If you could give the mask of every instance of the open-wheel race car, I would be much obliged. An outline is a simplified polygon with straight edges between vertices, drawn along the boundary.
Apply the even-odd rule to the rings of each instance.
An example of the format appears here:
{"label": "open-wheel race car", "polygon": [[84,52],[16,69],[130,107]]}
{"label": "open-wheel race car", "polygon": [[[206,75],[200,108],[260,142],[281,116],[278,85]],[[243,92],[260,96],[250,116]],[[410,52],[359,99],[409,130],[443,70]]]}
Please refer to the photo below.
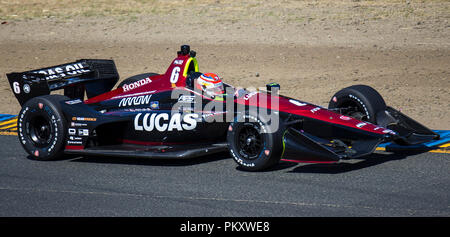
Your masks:
{"label": "open-wheel race car", "polygon": [[[261,170],[275,165],[281,160],[330,163],[371,154],[380,143],[388,141],[403,145],[417,144],[439,138],[434,132],[398,111],[386,105],[381,95],[371,87],[363,85],[355,85],[343,89],[331,96],[328,109],[279,94],[279,83],[266,84],[265,90],[252,90],[237,88],[222,82],[215,75],[200,73],[196,55],[187,45],[183,45],[164,74],[144,73],[125,79],[114,89],[119,77],[113,60],[85,59],[51,67],[7,75],[12,90],[22,107],[18,117],[18,139],[33,160],[56,160],[65,154],[174,159],[198,157],[228,150],[241,169],[250,171]],[[60,89],[64,89],[64,95],[49,93]],[[212,91],[205,83],[210,83],[215,87]]]}

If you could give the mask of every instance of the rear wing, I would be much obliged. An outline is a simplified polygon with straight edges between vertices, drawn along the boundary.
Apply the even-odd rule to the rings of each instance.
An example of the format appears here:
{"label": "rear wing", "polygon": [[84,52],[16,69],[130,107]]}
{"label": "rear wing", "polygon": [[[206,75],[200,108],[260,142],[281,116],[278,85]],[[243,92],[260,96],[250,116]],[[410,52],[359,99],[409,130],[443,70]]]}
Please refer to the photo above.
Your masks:
{"label": "rear wing", "polygon": [[90,98],[109,91],[112,89],[119,79],[119,76],[115,64],[113,60],[93,59],[82,59],[75,62],[39,69],[22,72],[15,72],[7,74],[8,79],[12,90],[20,104],[22,105],[28,100],[37,96],[50,94],[50,92],[55,90],[64,89],[64,94],[72,99],[84,99],[85,91],[88,98]]}

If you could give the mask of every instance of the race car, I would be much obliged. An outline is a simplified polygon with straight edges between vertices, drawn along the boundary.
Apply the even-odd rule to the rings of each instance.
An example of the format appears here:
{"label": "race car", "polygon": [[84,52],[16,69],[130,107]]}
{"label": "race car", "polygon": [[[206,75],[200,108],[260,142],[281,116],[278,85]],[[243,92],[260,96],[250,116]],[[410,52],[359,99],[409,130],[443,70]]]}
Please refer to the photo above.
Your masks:
{"label": "race car", "polygon": [[[280,95],[278,83],[270,83],[263,88],[251,90],[225,84],[214,74],[200,72],[196,54],[188,45],[183,45],[165,73],[144,73],[125,79],[116,87],[119,77],[114,60],[86,59],[50,67],[7,75],[12,90],[22,107],[18,117],[18,138],[24,149],[36,160],[52,160],[61,158],[64,154],[167,159],[178,159],[198,157],[225,151],[229,151],[241,170],[254,171],[266,169],[275,165],[281,160],[308,162],[333,163],[345,159],[351,159],[371,154],[380,143],[389,141],[404,145],[417,144],[440,138],[439,135],[400,112],[386,105],[381,95],[374,89],[365,85],[356,85],[345,88],[332,95],[327,108]],[[49,93],[60,89],[64,90],[64,95]]]}

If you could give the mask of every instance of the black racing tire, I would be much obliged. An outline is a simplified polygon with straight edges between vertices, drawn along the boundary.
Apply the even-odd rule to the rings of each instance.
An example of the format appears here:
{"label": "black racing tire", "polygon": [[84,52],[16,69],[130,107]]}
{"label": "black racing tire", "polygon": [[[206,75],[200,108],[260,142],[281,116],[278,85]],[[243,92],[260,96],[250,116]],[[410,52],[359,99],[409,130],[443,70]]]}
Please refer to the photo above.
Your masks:
{"label": "black racing tire", "polygon": [[279,162],[283,151],[282,134],[282,129],[280,126],[276,131],[270,132],[271,127],[258,116],[253,116],[248,113],[241,117],[237,117],[229,126],[227,136],[227,140],[230,152],[233,158],[242,170],[249,171],[258,171],[266,169],[275,165]]}
{"label": "black racing tire", "polygon": [[18,136],[19,140],[26,152],[30,154],[31,159],[40,160],[55,160],[61,158],[64,151],[67,129],[67,123],[61,109],[60,103],[65,100],[69,100],[68,97],[60,95],[45,95],[30,99],[23,105],[18,117]]}
{"label": "black racing tire", "polygon": [[160,75],[156,73],[142,73],[144,74],[139,74],[128,78],[124,80],[118,84],[117,88],[123,87],[126,84],[130,84],[134,82],[138,81],[145,78],[157,75]]}
{"label": "black racing tire", "polygon": [[378,113],[386,110],[386,105],[384,100],[380,94],[376,90],[369,86],[365,85],[355,85],[342,89],[333,95],[329,103],[328,108],[331,109],[340,109],[336,111],[344,115],[349,116],[355,118],[359,120],[367,121],[374,124],[377,124],[376,118]]}

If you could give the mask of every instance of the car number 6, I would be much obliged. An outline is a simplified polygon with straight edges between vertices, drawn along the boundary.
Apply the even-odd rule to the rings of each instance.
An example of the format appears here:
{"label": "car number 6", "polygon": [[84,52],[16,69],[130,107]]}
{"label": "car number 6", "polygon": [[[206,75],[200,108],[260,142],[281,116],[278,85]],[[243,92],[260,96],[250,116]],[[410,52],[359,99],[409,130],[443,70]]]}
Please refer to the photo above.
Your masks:
{"label": "car number 6", "polygon": [[174,83],[173,84],[177,83],[179,77],[180,67],[175,67],[172,71],[170,79],[170,83]]}

